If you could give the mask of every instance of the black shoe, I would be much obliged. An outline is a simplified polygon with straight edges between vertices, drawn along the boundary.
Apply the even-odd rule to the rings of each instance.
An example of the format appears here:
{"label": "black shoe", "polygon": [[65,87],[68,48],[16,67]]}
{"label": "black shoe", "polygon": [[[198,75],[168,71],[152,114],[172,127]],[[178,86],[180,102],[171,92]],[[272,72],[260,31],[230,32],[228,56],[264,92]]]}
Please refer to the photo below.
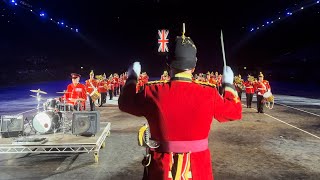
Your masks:
{"label": "black shoe", "polygon": [[262,111],[260,111],[260,113],[265,113]]}

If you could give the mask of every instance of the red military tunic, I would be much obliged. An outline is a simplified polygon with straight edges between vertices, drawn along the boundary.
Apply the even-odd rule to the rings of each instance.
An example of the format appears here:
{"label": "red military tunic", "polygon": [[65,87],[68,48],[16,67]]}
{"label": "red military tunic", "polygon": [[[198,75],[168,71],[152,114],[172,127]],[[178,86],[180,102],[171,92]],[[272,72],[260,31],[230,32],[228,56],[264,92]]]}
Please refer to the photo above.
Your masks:
{"label": "red military tunic", "polygon": [[108,85],[106,80],[101,80],[98,84],[98,92],[101,93],[106,93],[108,90]]}
{"label": "red military tunic", "polygon": [[118,88],[119,86],[119,79],[116,75],[114,78],[113,76],[113,84],[115,88]]}
{"label": "red military tunic", "polygon": [[259,95],[263,96],[263,94],[269,90],[271,90],[271,88],[269,82],[267,80],[263,80],[261,81],[263,82],[259,81],[256,83],[255,84],[255,90],[257,93]]}
{"label": "red military tunic", "polygon": [[[119,98],[119,106],[120,110],[124,111],[137,116],[144,116],[148,121],[152,138],[159,142],[178,142],[185,141],[189,144],[196,141],[208,142],[208,138],[211,124],[213,117],[220,122],[225,122],[233,120],[241,119],[242,115],[242,106],[235,90],[229,87],[226,88],[224,98],[221,97],[216,89],[211,86],[200,85],[191,81],[191,77],[187,80],[171,79],[171,81],[154,84],[149,83],[143,90],[136,93],[136,81],[132,80],[128,81],[124,88],[122,93]],[[209,180],[213,180],[210,151],[208,147],[198,152],[182,152],[178,153],[184,158],[181,165],[181,175],[186,180],[190,180],[187,175],[191,173],[193,179]],[[176,152],[163,152],[160,145],[159,149],[151,150],[151,162],[148,168],[148,175],[144,177],[145,179],[160,180],[170,180],[172,175],[171,170],[173,155]]]}
{"label": "red military tunic", "polygon": [[89,79],[85,81],[86,87],[87,92],[90,94],[94,91],[95,88],[97,88],[98,84],[97,80],[93,79]]}
{"label": "red military tunic", "polygon": [[[69,103],[75,105],[75,100],[80,98],[86,100],[87,98],[86,92],[86,88],[85,85],[79,83],[76,85],[75,85],[72,83],[67,86],[67,92],[65,96],[66,98],[67,103]],[[85,108],[85,101],[84,101],[81,103],[84,108]]]}
{"label": "red military tunic", "polygon": [[107,81],[108,89],[109,90],[113,91],[114,89],[113,80],[112,79],[108,79]]}
{"label": "red military tunic", "polygon": [[246,94],[254,94],[254,82],[246,81],[244,83]]}
{"label": "red military tunic", "polygon": [[216,80],[212,77],[210,77],[209,82],[211,84],[216,86],[217,84]]}

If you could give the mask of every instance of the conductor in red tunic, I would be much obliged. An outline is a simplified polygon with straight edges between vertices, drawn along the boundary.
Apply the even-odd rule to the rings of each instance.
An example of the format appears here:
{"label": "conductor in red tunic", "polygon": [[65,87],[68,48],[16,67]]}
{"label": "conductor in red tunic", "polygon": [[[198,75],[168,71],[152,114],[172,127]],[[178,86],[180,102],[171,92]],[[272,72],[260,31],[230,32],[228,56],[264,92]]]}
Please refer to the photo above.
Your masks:
{"label": "conductor in red tunic", "polygon": [[154,180],[190,179],[213,180],[211,155],[208,146],[208,138],[213,117],[220,122],[224,122],[241,119],[242,115],[242,108],[236,91],[233,85],[234,74],[230,67],[226,67],[223,75],[224,93],[223,97],[219,95],[218,91],[214,86],[198,84],[192,81],[192,74],[195,69],[197,60],[196,53],[196,47],[191,38],[182,36],[183,37],[177,37],[175,47],[174,56],[169,62],[171,79],[167,82],[162,81],[158,83],[148,83],[143,90],[136,93],[136,87],[137,79],[141,71],[141,66],[139,62],[135,62],[128,70],[128,79],[119,98],[119,108],[123,111],[138,116],[143,116],[147,119],[150,129],[152,140],[155,140],[160,146],[157,148],[150,149],[150,164],[146,167],[143,179]]}

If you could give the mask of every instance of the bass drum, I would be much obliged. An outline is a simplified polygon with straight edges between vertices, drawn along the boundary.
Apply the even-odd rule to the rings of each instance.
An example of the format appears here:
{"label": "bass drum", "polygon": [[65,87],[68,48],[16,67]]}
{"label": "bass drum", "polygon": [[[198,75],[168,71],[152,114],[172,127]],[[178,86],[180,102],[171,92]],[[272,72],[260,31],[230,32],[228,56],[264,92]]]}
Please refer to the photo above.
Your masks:
{"label": "bass drum", "polygon": [[270,91],[267,92],[263,94],[265,105],[268,109],[273,109],[274,103],[274,97]]}
{"label": "bass drum", "polygon": [[35,115],[32,121],[32,125],[35,130],[41,134],[50,133],[57,130],[60,126],[60,123],[61,115],[58,113],[50,111],[43,111],[45,112],[41,112]]}

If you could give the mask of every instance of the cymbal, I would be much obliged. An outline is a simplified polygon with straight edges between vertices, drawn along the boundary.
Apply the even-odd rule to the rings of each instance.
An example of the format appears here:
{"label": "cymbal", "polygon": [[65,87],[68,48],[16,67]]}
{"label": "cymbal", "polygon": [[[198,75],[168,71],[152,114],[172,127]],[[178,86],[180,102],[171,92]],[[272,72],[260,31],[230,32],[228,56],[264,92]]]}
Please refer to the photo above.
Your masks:
{"label": "cymbal", "polygon": [[37,90],[29,90],[32,92],[38,93],[47,94],[47,92],[42,91],[39,89]]}
{"label": "cymbal", "polygon": [[[31,95],[30,94],[31,97],[38,98],[37,96]],[[39,99],[42,100],[42,98]]]}

